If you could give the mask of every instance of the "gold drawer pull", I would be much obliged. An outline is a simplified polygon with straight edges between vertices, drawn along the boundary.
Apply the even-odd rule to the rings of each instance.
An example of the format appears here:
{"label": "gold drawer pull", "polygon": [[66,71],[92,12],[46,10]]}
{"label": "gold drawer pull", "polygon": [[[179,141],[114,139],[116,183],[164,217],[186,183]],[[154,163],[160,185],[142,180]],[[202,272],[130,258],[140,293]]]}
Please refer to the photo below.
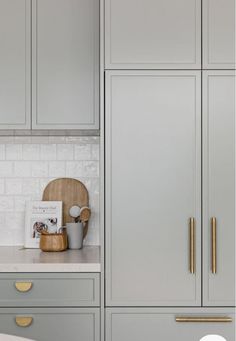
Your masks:
{"label": "gold drawer pull", "polygon": [[190,322],[199,323],[224,323],[233,322],[232,318],[228,317],[176,317],[176,322],[181,322],[186,323]]}
{"label": "gold drawer pull", "polygon": [[33,318],[31,317],[22,316],[20,317],[21,316],[15,318],[15,320],[16,324],[20,327],[28,327],[32,324],[33,320]]}
{"label": "gold drawer pull", "polygon": [[216,244],[217,240],[217,231],[216,218],[214,217],[211,218],[212,236],[212,273],[215,274],[216,274],[217,270],[217,248]]}
{"label": "gold drawer pull", "polygon": [[190,273],[193,274],[195,273],[195,222],[194,218],[190,218],[189,227],[190,225]]}
{"label": "gold drawer pull", "polygon": [[27,292],[31,290],[33,285],[33,283],[31,282],[15,282],[15,288],[20,292]]}

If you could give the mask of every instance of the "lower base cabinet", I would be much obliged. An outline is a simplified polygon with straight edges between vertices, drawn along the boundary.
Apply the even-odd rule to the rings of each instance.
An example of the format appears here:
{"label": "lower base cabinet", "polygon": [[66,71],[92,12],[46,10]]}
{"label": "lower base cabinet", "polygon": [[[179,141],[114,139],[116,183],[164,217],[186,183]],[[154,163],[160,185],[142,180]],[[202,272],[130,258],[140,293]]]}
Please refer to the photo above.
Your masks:
{"label": "lower base cabinet", "polygon": [[0,333],[15,335],[39,341],[100,341],[100,308],[83,308],[79,309],[75,308],[64,309],[42,308],[23,309],[5,308],[6,309],[0,308]]}
{"label": "lower base cabinet", "polygon": [[178,340],[185,341],[200,341],[204,336],[211,335],[218,335],[223,337],[228,341],[235,341],[235,310],[228,308],[199,308],[193,309],[183,308],[185,309],[173,308],[169,309],[165,308],[160,309],[152,308],[143,309],[125,308],[108,308],[106,311],[106,341],[155,341],[159,340],[168,341]]}

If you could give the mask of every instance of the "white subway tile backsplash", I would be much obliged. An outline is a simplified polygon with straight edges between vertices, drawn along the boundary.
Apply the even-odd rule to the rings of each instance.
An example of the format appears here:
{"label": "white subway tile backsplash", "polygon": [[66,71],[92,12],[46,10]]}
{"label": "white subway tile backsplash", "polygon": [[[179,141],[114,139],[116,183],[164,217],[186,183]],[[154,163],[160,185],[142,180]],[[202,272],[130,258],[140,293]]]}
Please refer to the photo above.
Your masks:
{"label": "white subway tile backsplash", "polygon": [[26,202],[31,200],[31,197],[29,196],[15,196],[14,199],[14,208],[15,212],[24,212],[25,210],[25,208]]}
{"label": "white subway tile backsplash", "polygon": [[31,160],[29,161],[36,160],[40,160],[40,145],[38,144],[24,144],[23,147],[23,160]]}
{"label": "white subway tile backsplash", "polygon": [[73,160],[74,158],[74,146],[69,144],[58,144],[57,149],[57,160]]}
{"label": "white subway tile backsplash", "polygon": [[0,161],[0,178],[9,177],[13,176],[13,162],[9,161]]}
{"label": "white subway tile backsplash", "polygon": [[33,200],[41,200],[43,191],[49,182],[58,177],[70,177],[77,178],[84,183],[89,192],[92,215],[87,237],[84,244],[91,245],[95,245],[99,244],[99,137],[63,136],[2,136],[0,139],[0,224],[1,234],[0,245],[18,245],[23,244],[25,223],[24,218],[26,201]]}
{"label": "white subway tile backsplash", "polygon": [[0,179],[0,195],[4,194],[5,192],[5,180],[4,179]]}
{"label": "white subway tile backsplash", "polygon": [[53,162],[49,162],[49,177],[61,177],[65,176],[66,172],[66,162],[62,161],[51,161]]}
{"label": "white subway tile backsplash", "polygon": [[57,145],[55,144],[41,144],[40,149],[40,159],[42,160],[46,160],[51,161],[56,160],[57,156],[56,155]]}
{"label": "white subway tile backsplash", "polygon": [[97,161],[83,161],[82,164],[82,176],[87,177],[98,177],[99,175],[99,162]]}
{"label": "white subway tile backsplash", "polygon": [[39,179],[26,178],[28,179],[23,179],[22,184],[22,194],[25,195],[32,195],[35,199],[35,196],[38,196],[40,191],[40,184]]}
{"label": "white subway tile backsplash", "polygon": [[48,164],[47,162],[39,161],[33,161],[31,165],[32,173],[32,177],[37,177],[35,178],[44,177],[48,177]]}
{"label": "white subway tile backsplash", "polygon": [[0,147],[0,160],[5,160],[5,149],[6,149],[4,144],[1,144]]}
{"label": "white subway tile backsplash", "polygon": [[20,177],[24,178],[32,176],[31,175],[31,162],[29,161],[18,161],[14,162],[14,176],[16,177]]}
{"label": "white subway tile backsplash", "polygon": [[99,158],[99,145],[97,144],[92,144],[91,147],[91,159],[93,160],[97,160],[98,162]]}
{"label": "white subway tile backsplash", "polygon": [[74,146],[75,160],[91,160],[92,152],[91,145],[89,144],[85,144],[87,145],[76,145]]}
{"label": "white subway tile backsplash", "polygon": [[14,198],[9,196],[3,195],[5,196],[1,195],[0,198],[0,212],[12,212],[14,209]]}
{"label": "white subway tile backsplash", "polygon": [[6,160],[22,160],[22,145],[20,144],[7,144],[6,147]]}
{"label": "white subway tile backsplash", "polygon": [[5,193],[8,195],[21,195],[22,193],[22,179],[6,179],[5,182]]}
{"label": "white subway tile backsplash", "polygon": [[71,161],[66,162],[66,176],[69,177],[78,178],[83,177],[83,165],[81,161]]}

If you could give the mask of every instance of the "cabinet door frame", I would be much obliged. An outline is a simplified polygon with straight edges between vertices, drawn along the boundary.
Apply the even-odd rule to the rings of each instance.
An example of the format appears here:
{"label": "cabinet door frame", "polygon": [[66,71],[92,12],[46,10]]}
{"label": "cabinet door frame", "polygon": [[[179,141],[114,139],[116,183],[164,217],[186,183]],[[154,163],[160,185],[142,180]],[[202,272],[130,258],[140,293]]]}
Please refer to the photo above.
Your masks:
{"label": "cabinet door frame", "polygon": [[22,3],[24,3],[25,9],[25,99],[24,97],[25,109],[24,122],[22,123],[0,123],[0,129],[14,130],[31,129],[31,0],[22,0]]}
{"label": "cabinet door frame", "polygon": [[100,80],[99,59],[99,49],[100,51],[99,42],[99,20],[100,0],[93,0],[94,18],[93,23],[94,27],[94,31],[93,35],[94,39],[94,61],[93,65],[94,69],[93,96],[93,122],[79,123],[67,122],[65,117],[65,122],[61,123],[38,123],[38,99],[37,92],[38,84],[37,86],[38,78],[38,61],[37,52],[38,48],[37,25],[38,20],[37,13],[37,7],[39,0],[32,0],[32,129],[37,130],[95,130],[99,129],[99,112],[100,114],[99,105],[100,100],[99,98],[100,94],[99,85]]}
{"label": "cabinet door frame", "polygon": [[233,64],[233,62],[214,62],[210,60],[210,36],[209,38],[210,31],[209,33],[210,25],[210,17],[209,2],[212,0],[204,0],[203,2],[202,17],[202,47],[203,51],[202,56],[203,56],[202,65],[203,69],[235,69],[235,59]]}
{"label": "cabinet door frame", "polygon": [[[106,71],[106,100],[105,109],[106,113],[105,118],[105,150],[106,158],[105,171],[106,175],[105,184],[105,226],[106,234],[105,238],[106,252],[106,306],[187,306],[201,306],[201,277],[202,273],[201,268],[201,93],[200,89],[201,79],[201,71],[182,71],[178,70],[166,71],[142,71],[114,70],[112,71]],[[112,297],[111,279],[112,269],[111,253],[112,247],[112,242],[111,238],[112,234],[112,219],[111,212],[112,208],[111,189],[111,177],[112,171],[110,162],[112,149],[111,144],[111,118],[111,105],[112,101],[111,94],[111,77],[116,76],[174,76],[192,76],[196,78],[196,115],[195,119],[196,127],[196,134],[195,138],[196,142],[195,151],[196,156],[195,165],[195,217],[198,223],[195,230],[196,238],[196,273],[192,276],[195,276],[195,300],[190,301],[188,302],[179,300],[173,301],[150,301],[141,300],[137,301],[121,300],[113,300]],[[185,238],[189,238],[187,234]],[[188,253],[185,257],[189,257]],[[186,272],[188,272],[188,268],[186,268]]]}
{"label": "cabinet door frame", "polygon": [[[201,0],[195,0],[195,60],[192,62],[167,62],[163,61],[157,62],[152,61],[152,62],[145,61],[145,60],[137,62],[121,62],[112,60],[112,43],[111,10],[111,0],[105,0],[105,68],[110,70],[119,69],[201,69]],[[130,22],[132,26],[132,18],[130,18]],[[122,28],[122,21],[120,24]],[[145,23],[145,17],[144,20]]]}
{"label": "cabinet door frame", "polygon": [[[225,70],[209,70],[207,71],[203,71],[203,96],[202,100],[203,106],[203,129],[202,133],[203,137],[203,156],[202,154],[203,162],[203,210],[202,214],[203,220],[203,231],[202,233],[203,237],[202,241],[203,259],[203,270],[202,268],[203,276],[202,287],[203,305],[206,306],[220,306],[231,306],[231,307],[235,306],[235,300],[216,300],[210,298],[210,285],[209,281],[212,276],[219,276],[219,270],[214,275],[212,272],[212,235],[210,222],[211,216],[209,209],[210,198],[209,197],[210,191],[209,184],[210,186],[209,177],[209,147],[210,149],[209,140],[209,95],[208,97],[209,89],[209,77],[235,77],[235,71]],[[217,249],[216,258],[224,256],[220,253],[218,241],[216,239]],[[232,259],[228,259],[228,262],[235,262],[235,257]],[[231,184],[234,188],[235,184]],[[221,288],[222,292],[225,288]]]}

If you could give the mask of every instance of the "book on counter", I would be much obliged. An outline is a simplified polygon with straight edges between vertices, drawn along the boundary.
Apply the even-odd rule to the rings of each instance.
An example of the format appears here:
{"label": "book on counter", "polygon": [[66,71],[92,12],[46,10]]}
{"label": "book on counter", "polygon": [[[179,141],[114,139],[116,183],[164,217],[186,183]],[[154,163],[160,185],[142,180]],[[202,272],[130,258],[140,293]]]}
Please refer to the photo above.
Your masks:
{"label": "book on counter", "polygon": [[62,201],[30,201],[26,203],[25,226],[25,241],[24,246],[27,248],[39,248],[40,236],[43,231],[50,233],[57,233],[57,231],[62,225]]}

